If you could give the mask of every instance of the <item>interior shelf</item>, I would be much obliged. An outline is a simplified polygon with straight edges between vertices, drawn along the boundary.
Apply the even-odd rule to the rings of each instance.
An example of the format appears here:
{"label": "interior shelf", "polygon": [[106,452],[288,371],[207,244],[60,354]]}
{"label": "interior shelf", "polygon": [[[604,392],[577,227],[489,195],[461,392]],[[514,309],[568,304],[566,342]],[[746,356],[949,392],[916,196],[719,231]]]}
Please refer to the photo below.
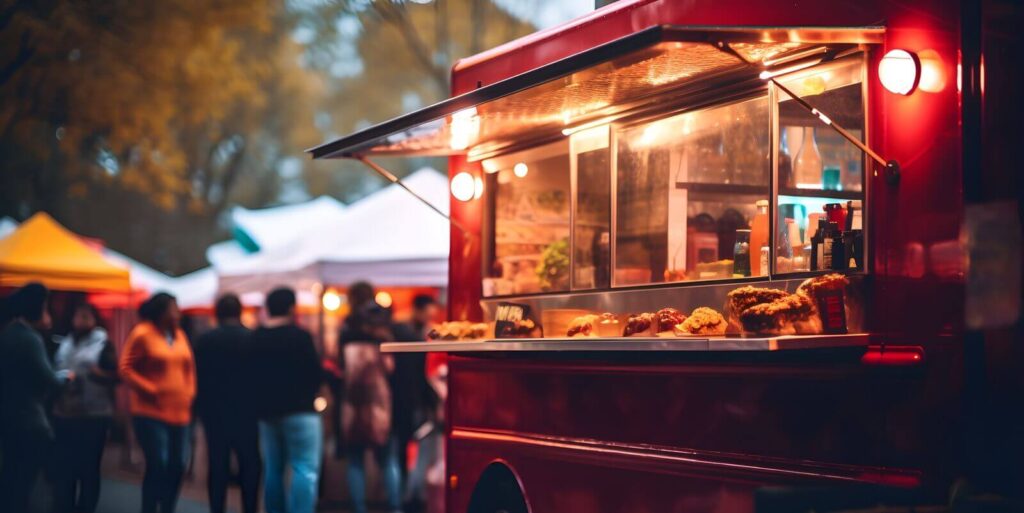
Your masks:
{"label": "interior shelf", "polygon": [[676,189],[685,189],[694,194],[710,194],[759,196],[767,198],[770,193],[767,185],[732,184],[722,183],[681,182],[676,182]]}
{"label": "interior shelf", "polygon": [[779,196],[789,196],[832,199],[851,200],[858,200],[863,199],[863,191],[848,191],[834,190],[812,189],[788,188],[779,188]]}

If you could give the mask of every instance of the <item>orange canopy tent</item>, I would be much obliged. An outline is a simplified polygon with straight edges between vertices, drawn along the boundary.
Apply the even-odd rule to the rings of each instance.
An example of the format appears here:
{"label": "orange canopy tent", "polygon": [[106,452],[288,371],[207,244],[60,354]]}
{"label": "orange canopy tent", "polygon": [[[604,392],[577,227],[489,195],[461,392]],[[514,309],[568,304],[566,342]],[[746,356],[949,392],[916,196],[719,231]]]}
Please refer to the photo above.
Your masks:
{"label": "orange canopy tent", "polygon": [[39,282],[54,290],[99,291],[130,292],[129,270],[109,262],[101,253],[90,247],[75,234],[64,227],[47,214],[40,212],[33,216],[7,237],[0,239],[0,287],[17,287],[32,282]]}

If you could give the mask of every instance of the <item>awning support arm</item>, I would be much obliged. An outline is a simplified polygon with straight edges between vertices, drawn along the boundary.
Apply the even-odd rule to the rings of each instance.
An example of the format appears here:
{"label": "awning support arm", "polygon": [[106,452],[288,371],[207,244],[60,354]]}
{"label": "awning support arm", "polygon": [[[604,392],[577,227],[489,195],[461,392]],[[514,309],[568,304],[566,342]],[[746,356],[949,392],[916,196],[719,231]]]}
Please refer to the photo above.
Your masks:
{"label": "awning support arm", "polygon": [[886,180],[891,185],[897,185],[900,179],[900,168],[899,163],[895,160],[886,160],[857,138],[852,135],[845,129],[826,115],[784,86],[772,76],[768,76],[766,79],[788,95],[802,107],[859,149],[868,156],[886,169]]}
{"label": "awning support arm", "polygon": [[422,196],[411,189],[400,179],[392,173],[364,156],[352,156],[351,158],[361,162],[372,170],[392,183],[400,187],[441,216],[445,218],[465,235],[472,235],[472,233],[456,220],[449,215],[445,213]]}

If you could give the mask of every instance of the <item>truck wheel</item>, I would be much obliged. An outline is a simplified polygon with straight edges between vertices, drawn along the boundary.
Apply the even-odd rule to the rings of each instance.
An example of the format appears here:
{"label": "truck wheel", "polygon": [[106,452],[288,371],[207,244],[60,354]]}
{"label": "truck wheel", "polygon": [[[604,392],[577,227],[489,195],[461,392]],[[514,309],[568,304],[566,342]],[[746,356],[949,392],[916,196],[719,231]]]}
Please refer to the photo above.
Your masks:
{"label": "truck wheel", "polygon": [[524,494],[518,479],[509,466],[502,462],[493,462],[485,469],[472,493],[467,513],[530,513]]}

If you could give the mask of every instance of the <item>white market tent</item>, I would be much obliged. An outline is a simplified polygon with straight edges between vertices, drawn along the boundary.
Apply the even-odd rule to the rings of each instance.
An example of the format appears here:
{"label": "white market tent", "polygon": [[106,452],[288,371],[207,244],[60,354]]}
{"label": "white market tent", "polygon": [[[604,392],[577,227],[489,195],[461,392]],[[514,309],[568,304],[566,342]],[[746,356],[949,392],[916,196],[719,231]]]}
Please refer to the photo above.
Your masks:
{"label": "white market tent", "polygon": [[[289,207],[290,222],[279,221],[271,208],[235,217],[239,227],[248,233],[247,223],[262,223],[261,228],[250,235],[260,246],[260,251],[249,253],[237,241],[210,246],[208,257],[217,273],[220,292],[233,292],[245,297],[254,297],[278,285],[287,284],[302,292],[312,290],[323,284],[346,285],[358,280],[368,280],[379,286],[446,286],[448,277],[449,222],[400,187],[392,184],[350,205],[341,212],[321,208],[306,210],[307,204]],[[446,177],[433,169],[424,168],[402,181],[444,212],[448,212],[448,183]]]}

